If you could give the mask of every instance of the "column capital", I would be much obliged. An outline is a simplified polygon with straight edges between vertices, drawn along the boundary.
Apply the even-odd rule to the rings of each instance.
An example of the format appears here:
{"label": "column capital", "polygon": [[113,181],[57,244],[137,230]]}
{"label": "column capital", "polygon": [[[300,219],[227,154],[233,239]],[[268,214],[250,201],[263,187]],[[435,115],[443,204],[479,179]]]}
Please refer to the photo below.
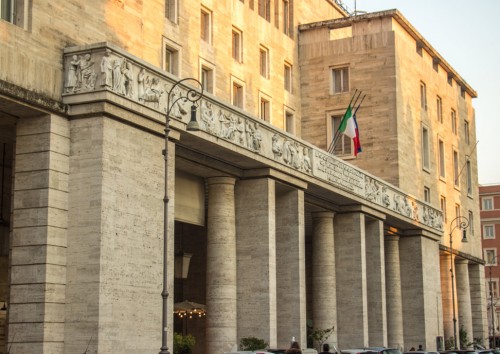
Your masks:
{"label": "column capital", "polygon": [[335,215],[335,212],[331,211],[315,211],[317,212],[312,212],[311,215],[314,218],[331,218],[333,219]]}
{"label": "column capital", "polygon": [[211,177],[207,178],[207,181],[209,185],[222,184],[226,184],[235,185],[236,179],[235,177],[227,176],[218,176],[216,177]]}

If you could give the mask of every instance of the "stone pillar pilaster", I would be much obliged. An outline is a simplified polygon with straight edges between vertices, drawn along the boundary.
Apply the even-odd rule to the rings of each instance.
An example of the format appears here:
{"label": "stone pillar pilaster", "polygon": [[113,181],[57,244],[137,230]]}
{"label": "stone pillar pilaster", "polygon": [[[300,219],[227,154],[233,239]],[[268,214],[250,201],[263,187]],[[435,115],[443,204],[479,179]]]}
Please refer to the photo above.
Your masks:
{"label": "stone pillar pilaster", "polygon": [[386,301],[385,257],[384,246],[384,240],[383,221],[365,216],[366,261],[367,273],[367,295],[368,311],[369,343],[370,346],[387,346],[387,324]]}
{"label": "stone pillar pilaster", "polygon": [[255,337],[264,339],[273,348],[277,347],[276,275],[276,253],[275,194],[275,180],[266,178],[239,181],[236,185],[236,219],[238,276],[237,274],[238,314],[238,344],[243,337]]}
{"label": "stone pillar pilaster", "polygon": [[407,349],[404,345],[403,328],[403,320],[401,286],[400,257],[399,250],[399,244],[400,236],[396,235],[385,235],[385,264],[386,276],[387,308],[387,321],[388,343],[388,347],[395,348],[400,348]]}
{"label": "stone pillar pilaster", "polygon": [[422,345],[425,351],[436,351],[436,338],[440,332],[441,321],[440,312],[440,275],[438,271],[439,267],[439,245],[434,238],[429,237],[422,231],[416,230],[401,237],[399,244],[400,248],[400,260],[402,288],[403,328],[412,330],[405,330],[404,337],[405,350]]}
{"label": "stone pillar pilaster", "polygon": [[208,205],[207,228],[207,243],[206,296],[207,307],[206,330],[206,353],[222,353],[237,350],[237,307],[236,274],[236,253],[235,208],[234,191],[235,179],[231,177],[213,177],[208,179]]}
{"label": "stone pillar pilaster", "polygon": [[468,341],[473,341],[473,328],[472,323],[471,300],[470,296],[471,296],[469,280],[468,261],[464,259],[456,259],[456,280],[457,298],[456,296],[458,311],[458,322],[461,326],[456,329],[459,336],[461,327],[467,334]]}
{"label": "stone pillar pilaster", "polygon": [[316,212],[312,214],[313,222],[312,257],[312,295],[313,293],[312,310],[313,324],[314,328],[323,329],[334,327],[334,331],[326,342],[332,345],[337,345],[337,319],[336,290],[337,286],[335,270],[334,224],[333,226],[334,212]]}
{"label": "stone pillar pilaster", "polygon": [[335,218],[335,251],[336,263],[343,265],[336,268],[337,290],[337,315],[339,319],[349,319],[340,321],[338,327],[338,343],[340,348],[344,347],[361,348],[369,346],[367,290],[365,223],[365,215],[356,211],[355,213],[337,214]]}
{"label": "stone pillar pilaster", "polygon": [[290,341],[294,336],[301,346],[305,346],[307,339],[306,316],[305,265],[304,201],[304,191],[292,188],[288,189],[284,186],[282,191],[276,195],[276,218],[277,294],[277,308],[278,320],[277,327],[278,347],[286,347],[290,346]]}
{"label": "stone pillar pilaster", "polygon": [[66,282],[66,257],[68,212],[69,136],[69,122],[64,118],[53,115],[45,115],[40,117],[18,120],[15,153],[11,258],[11,289],[9,307],[9,341],[12,353],[64,353],[65,296]]}

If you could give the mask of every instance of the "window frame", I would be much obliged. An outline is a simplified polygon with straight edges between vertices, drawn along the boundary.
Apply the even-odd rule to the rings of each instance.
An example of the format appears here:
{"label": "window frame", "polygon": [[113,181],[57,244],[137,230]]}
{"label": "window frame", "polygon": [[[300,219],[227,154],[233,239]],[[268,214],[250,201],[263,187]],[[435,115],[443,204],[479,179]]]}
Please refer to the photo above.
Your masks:
{"label": "window frame", "polygon": [[445,180],[446,176],[446,162],[445,149],[445,145],[444,140],[438,137],[438,162],[439,176],[441,180]]}
{"label": "window frame", "polygon": [[[215,86],[215,80],[216,76],[215,71],[216,66],[204,59],[200,58],[199,61],[199,80],[202,85],[204,91],[209,93],[214,94]],[[206,83],[205,81],[205,71],[208,74]]]}
{"label": "window frame", "polygon": [[286,106],[284,106],[284,130],[287,132],[291,134],[295,134],[295,112],[290,108]]}
{"label": "window frame", "polygon": [[[485,266],[497,266],[498,264],[497,249],[495,248],[485,248],[483,249],[484,253]],[[489,254],[492,253],[493,255],[493,257],[489,257],[488,254]],[[490,262],[490,260],[493,260],[493,262]]]}
{"label": "window frame", "polygon": [[269,79],[270,67],[269,69],[270,63],[269,50],[267,47],[260,45],[259,48],[259,61],[260,67],[259,65],[260,73],[261,77],[268,79]]}
{"label": "window frame", "polygon": [[493,197],[482,197],[481,204],[482,208],[480,209],[486,211],[494,210],[494,202]]}
{"label": "window frame", "polygon": [[426,85],[422,80],[420,83],[420,93],[421,109],[424,109],[422,110],[427,111],[427,100]]}
{"label": "window frame", "polygon": [[456,111],[453,109],[451,109],[451,114],[450,112],[451,120],[451,129],[453,134],[456,135],[457,135],[457,122]]}
{"label": "window frame", "polygon": [[464,136],[466,144],[469,145],[470,143],[470,128],[468,120],[464,120]]}
{"label": "window frame", "polygon": [[430,188],[426,186],[424,186],[424,201],[428,203],[430,203]]}
{"label": "window frame", "polygon": [[284,88],[286,92],[292,93],[293,91],[293,65],[285,61],[284,66]]}
{"label": "window frame", "polygon": [[[181,46],[172,41],[165,37],[163,37],[162,66],[163,70],[164,70],[175,76],[180,77],[181,75],[181,68],[180,64],[182,60]],[[168,60],[168,63],[167,62],[167,57],[171,56],[171,60]],[[167,64],[170,63],[170,67],[167,66]],[[169,55],[166,53],[169,52]]]}
{"label": "window frame", "polygon": [[437,118],[440,123],[443,123],[442,104],[442,100],[440,96],[436,96],[436,108]]}
{"label": "window frame", "polygon": [[[338,142],[332,153],[336,156],[343,158],[354,158],[354,145],[353,141],[354,140],[343,134],[340,134]],[[328,148],[338,128],[343,117],[343,113],[334,113],[329,113],[330,138],[327,142],[327,148]]]}
{"label": "window frame", "polygon": [[271,121],[272,107],[272,100],[270,96],[260,91],[259,92],[259,105],[258,118],[262,120],[270,123]]}
{"label": "window frame", "polygon": [[[244,81],[238,79],[232,76],[231,77],[231,89],[230,87],[231,93],[231,104],[242,109],[244,109],[245,105],[245,85]],[[235,87],[237,88],[235,91]]]}
{"label": "window frame", "polygon": [[258,0],[258,12],[259,16],[263,18],[267,21],[270,22],[271,16],[271,4],[270,0]]}
{"label": "window frame", "polygon": [[350,67],[346,65],[342,66],[330,67],[330,92],[332,95],[345,93],[350,91]]}
{"label": "window frame", "polygon": [[[495,224],[485,224],[482,226],[483,232],[483,239],[494,239],[496,238],[495,231]],[[487,230],[491,230],[491,233],[487,231]]]}
{"label": "window frame", "polygon": [[447,208],[446,197],[442,195],[440,197],[440,206],[443,216],[443,220],[446,224],[447,220]]}
{"label": "window frame", "polygon": [[165,18],[166,18],[171,22],[175,24],[178,24],[178,0],[165,0]]}
{"label": "window frame", "polygon": [[454,147],[452,151],[453,157],[453,173],[454,185],[455,187],[459,187],[460,183],[460,179],[459,156],[458,152]]}
{"label": "window frame", "polygon": [[243,32],[239,29],[233,26],[232,29],[232,56],[235,61],[239,63],[243,63]]}
{"label": "window frame", "polygon": [[430,171],[430,143],[429,130],[427,126],[423,125],[422,126],[422,142],[421,140],[422,146],[422,169],[428,172]]}
{"label": "window frame", "polygon": [[212,27],[213,15],[212,11],[207,8],[202,6],[200,9],[200,36],[201,40],[209,44],[212,44]]}

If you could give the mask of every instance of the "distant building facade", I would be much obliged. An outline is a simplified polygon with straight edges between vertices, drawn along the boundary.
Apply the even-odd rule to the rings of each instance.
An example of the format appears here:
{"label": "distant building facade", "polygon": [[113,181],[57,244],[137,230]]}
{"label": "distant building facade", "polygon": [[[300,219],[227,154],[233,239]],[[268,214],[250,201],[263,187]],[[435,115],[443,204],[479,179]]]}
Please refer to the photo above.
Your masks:
{"label": "distant building facade", "polygon": [[[263,338],[272,347],[286,347],[293,336],[306,348],[308,326],[317,329],[336,328],[328,342],[339,347],[390,346],[404,349],[421,344],[432,350],[453,336],[451,308],[456,305],[457,323],[473,338],[487,338],[485,282],[478,226],[477,162],[473,151],[475,124],[471,100],[476,94],[396,10],[353,18],[335,2],[328,0],[123,1],[94,4],[77,1],[2,1],[0,56],[0,127],[2,172],[0,266],[0,303],[7,305],[0,313],[0,351],[14,353],[105,353],[158,351],[161,345],[164,232],[164,198],[167,202],[167,338],[171,353],[173,332],[194,334],[197,353],[221,353],[237,349],[242,337]],[[343,113],[356,87],[368,94],[359,118],[364,150],[356,159],[349,158],[350,141],[345,141],[339,157],[325,152],[338,116]],[[190,302],[203,305],[207,315],[197,318],[179,318],[176,305]],[[462,245],[451,220],[462,214],[470,220],[468,244]],[[424,108],[421,100],[440,93],[443,123]],[[187,131],[192,104],[186,99],[193,90],[204,93],[194,104],[199,131]],[[169,138],[165,149],[165,112],[170,111]],[[181,271],[180,256],[190,258],[189,271]],[[445,125],[444,110],[455,111],[455,131],[452,116]],[[450,262],[456,275],[456,288],[450,284]]]}
{"label": "distant building facade", "polygon": [[[485,272],[485,276],[487,285],[486,292],[488,300],[488,319],[489,337],[494,338],[499,336],[499,329],[500,322],[498,302],[500,272],[498,256],[498,251],[500,247],[500,242],[498,236],[500,233],[500,185],[479,185],[480,205],[481,210],[480,215],[481,221],[482,243],[484,255],[484,259],[486,263]],[[496,345],[498,347],[498,340]]]}

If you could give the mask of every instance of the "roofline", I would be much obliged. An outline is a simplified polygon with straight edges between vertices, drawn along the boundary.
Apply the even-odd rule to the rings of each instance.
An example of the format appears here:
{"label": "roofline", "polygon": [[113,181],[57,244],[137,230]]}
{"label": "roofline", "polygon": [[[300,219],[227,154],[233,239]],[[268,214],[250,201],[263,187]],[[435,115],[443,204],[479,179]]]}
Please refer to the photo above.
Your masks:
{"label": "roofline", "polygon": [[391,17],[395,19],[416,41],[424,49],[430,54],[433,59],[433,61],[444,67],[448,74],[448,76],[454,78],[461,87],[473,98],[477,98],[477,93],[463,78],[432,46],[411,24],[402,14],[399,10],[395,9],[363,14],[349,17],[311,23],[307,24],[299,25],[299,31],[306,31],[326,27],[331,29],[344,27],[352,25],[353,23],[376,18]]}

